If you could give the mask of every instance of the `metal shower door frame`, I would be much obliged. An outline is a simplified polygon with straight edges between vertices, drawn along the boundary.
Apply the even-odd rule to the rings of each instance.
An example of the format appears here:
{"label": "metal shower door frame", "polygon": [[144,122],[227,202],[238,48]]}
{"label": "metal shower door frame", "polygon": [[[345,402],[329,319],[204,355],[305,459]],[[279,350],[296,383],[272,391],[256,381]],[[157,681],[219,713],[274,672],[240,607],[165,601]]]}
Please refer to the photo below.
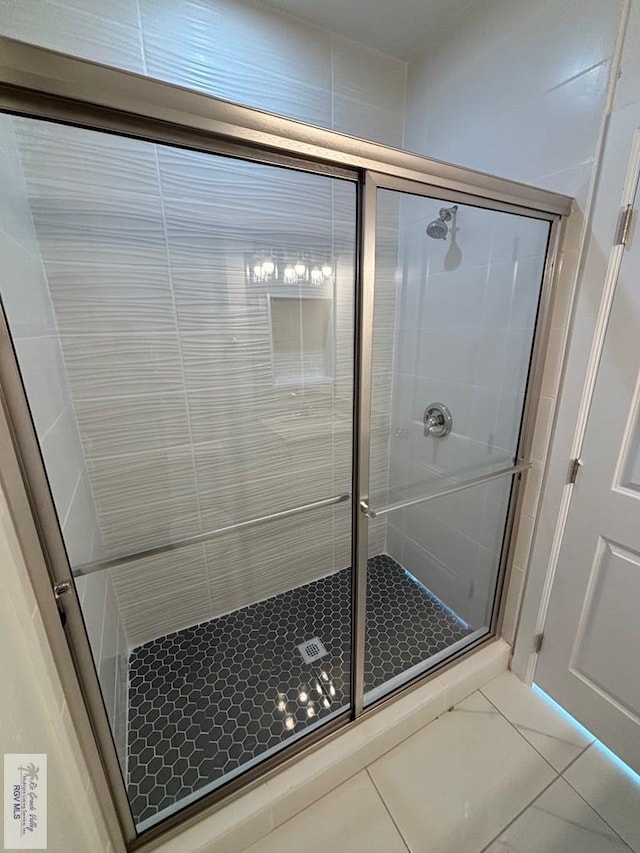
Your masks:
{"label": "metal shower door frame", "polygon": [[[467,191],[446,189],[428,177],[417,181],[367,169],[363,182],[362,277],[360,316],[363,329],[359,344],[357,371],[360,387],[355,402],[357,406],[357,435],[354,441],[354,464],[357,475],[354,479],[353,518],[354,614],[353,623],[354,635],[352,673],[355,717],[369,713],[373,706],[365,707],[364,692],[367,554],[369,520],[399,508],[428,501],[500,478],[512,478],[512,484],[488,632],[481,636],[471,635],[470,642],[447,659],[446,666],[499,634],[504,616],[505,601],[502,593],[508,583],[515,541],[515,523],[519,515],[524,493],[524,477],[533,464],[530,460],[537,407],[541,389],[545,354],[547,348],[553,303],[553,282],[565,221],[560,216],[508,201],[487,198]],[[540,289],[540,295],[525,394],[516,458],[512,466],[475,477],[453,487],[445,486],[440,490],[375,511],[370,507],[369,497],[371,401],[375,286],[375,258],[377,215],[377,194],[380,189],[463,204],[548,222],[550,226]],[[375,708],[395,699],[399,693],[412,689],[439,668],[426,661],[424,668],[407,679],[406,683],[375,702]]]}
{"label": "metal shower door frame", "polygon": [[[194,150],[326,175],[354,182],[358,188],[356,283],[355,288],[352,526],[353,618],[352,709],[253,769],[139,836],[133,821],[76,595],[64,607],[66,626],[62,624],[54,587],[68,583],[72,576],[4,314],[0,311],[0,476],[69,707],[111,833],[130,849],[138,849],[189,825],[304,752],[309,751],[361,715],[371,713],[421,683],[427,672],[370,708],[364,709],[364,649],[366,606],[366,559],[368,519],[360,504],[368,502],[373,314],[375,267],[376,195],[378,188],[394,189],[549,220],[551,225],[540,312],[519,453],[528,458],[549,324],[553,274],[563,218],[571,212],[571,198],[293,121],[137,75],[0,37],[0,111]],[[493,614],[492,635],[499,629],[500,616]],[[517,511],[516,500],[511,501],[510,528]],[[504,567],[508,561],[508,547],[503,549]]]}

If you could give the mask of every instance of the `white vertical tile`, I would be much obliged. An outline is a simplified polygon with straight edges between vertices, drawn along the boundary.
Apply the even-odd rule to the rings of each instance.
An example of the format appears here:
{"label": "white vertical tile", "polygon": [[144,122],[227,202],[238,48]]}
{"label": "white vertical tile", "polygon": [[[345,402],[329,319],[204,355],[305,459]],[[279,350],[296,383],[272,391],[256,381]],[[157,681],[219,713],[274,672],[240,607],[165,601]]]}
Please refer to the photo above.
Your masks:
{"label": "white vertical tile", "polygon": [[60,522],[65,521],[84,466],[84,461],[75,419],[72,408],[68,405],[41,440],[41,449],[47,472],[48,479]]}
{"label": "white vertical tile", "polygon": [[113,731],[115,726],[118,633],[119,622],[118,613],[118,605],[111,579],[107,577],[106,584],[102,637],[98,673],[108,717]]}
{"label": "white vertical tile", "polygon": [[141,0],[142,23],[148,74],[161,79],[210,93],[218,97],[325,126],[330,122],[330,51],[328,34],[305,24],[301,20],[255,5],[240,5],[220,0],[213,2],[168,2],[164,0]]}
{"label": "white vertical tile", "polygon": [[502,636],[509,644],[513,644],[516,630],[520,604],[526,575],[524,570],[514,565],[510,573],[509,582],[506,592],[506,599],[504,607],[504,615],[502,629]]}
{"label": "white vertical tile", "polygon": [[76,4],[75,8],[46,0],[22,0],[16,3],[3,3],[0,9],[0,27],[4,35],[55,50],[132,71],[143,72],[143,67],[138,28],[133,25],[131,9],[126,15],[121,14],[122,3],[118,1],[113,18],[104,6],[92,9],[100,14],[92,14],[84,8],[86,4]]}
{"label": "white vertical tile", "polygon": [[107,575],[102,572],[97,572],[87,576],[85,593],[82,605],[82,612],[86,630],[97,670],[102,659],[102,651],[103,629],[105,618],[105,605],[107,593]]}
{"label": "white vertical tile", "polygon": [[[40,337],[55,334],[55,319],[39,255],[35,246],[32,251],[8,236],[4,231],[0,230],[0,251],[3,261],[0,273],[0,288],[3,299],[3,306],[9,320],[12,336],[16,338],[27,337]],[[0,229],[3,227],[4,214],[0,213]]]}
{"label": "white vertical tile", "polygon": [[101,537],[96,514],[96,510],[89,481],[85,471],[78,481],[68,512],[63,525],[63,536],[70,563],[74,567],[90,562],[98,556],[93,552],[96,545],[101,552]]}
{"label": "white vertical tile", "polygon": [[69,401],[64,365],[58,339],[51,337],[21,338],[15,342],[15,346],[22,379],[26,389],[32,415],[39,437],[44,436],[67,408]]}

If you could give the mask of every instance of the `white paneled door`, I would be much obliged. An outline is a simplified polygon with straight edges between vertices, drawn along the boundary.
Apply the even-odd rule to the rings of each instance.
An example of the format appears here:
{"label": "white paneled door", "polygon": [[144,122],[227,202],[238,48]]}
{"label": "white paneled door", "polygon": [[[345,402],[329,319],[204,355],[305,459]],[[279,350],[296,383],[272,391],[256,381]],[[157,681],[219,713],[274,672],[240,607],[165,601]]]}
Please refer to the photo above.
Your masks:
{"label": "white paneled door", "polygon": [[622,257],[581,454],[583,466],[577,478],[555,578],[535,681],[636,771],[640,771],[640,236],[632,226]]}

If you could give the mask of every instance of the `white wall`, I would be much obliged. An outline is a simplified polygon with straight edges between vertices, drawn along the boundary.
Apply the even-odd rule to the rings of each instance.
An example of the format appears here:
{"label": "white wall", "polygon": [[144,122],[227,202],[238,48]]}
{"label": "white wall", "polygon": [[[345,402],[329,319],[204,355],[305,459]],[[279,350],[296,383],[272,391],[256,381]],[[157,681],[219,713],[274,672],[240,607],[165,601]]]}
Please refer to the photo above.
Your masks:
{"label": "white wall", "polygon": [[3,681],[2,702],[0,709],[0,752],[5,753],[46,753],[48,770],[48,850],[52,853],[87,853],[91,851],[110,853],[115,850],[110,840],[71,721],[44,630],[39,610],[28,580],[27,570],[19,548],[4,496],[0,492],[0,564],[2,568],[3,594],[0,598],[0,666]]}
{"label": "white wall", "polygon": [[517,0],[490,0],[470,5],[442,35],[437,49],[410,62],[407,87],[407,112],[405,144],[408,149],[498,175],[563,191],[582,189],[593,158],[622,3],[618,0],[604,4],[593,0],[547,0],[535,4]]}
{"label": "white wall", "polygon": [[534,4],[520,0],[491,0],[468,7],[442,35],[436,50],[409,63],[405,144],[408,149],[513,179],[532,183],[575,196],[577,208],[567,237],[552,322],[552,329],[534,443],[534,469],[528,474],[523,516],[520,520],[504,630],[508,639],[512,639],[525,575],[557,393],[560,366],[568,325],[568,308],[575,277],[585,211],[588,202],[611,65],[622,6],[621,0],[604,4],[590,0],[552,0]]}

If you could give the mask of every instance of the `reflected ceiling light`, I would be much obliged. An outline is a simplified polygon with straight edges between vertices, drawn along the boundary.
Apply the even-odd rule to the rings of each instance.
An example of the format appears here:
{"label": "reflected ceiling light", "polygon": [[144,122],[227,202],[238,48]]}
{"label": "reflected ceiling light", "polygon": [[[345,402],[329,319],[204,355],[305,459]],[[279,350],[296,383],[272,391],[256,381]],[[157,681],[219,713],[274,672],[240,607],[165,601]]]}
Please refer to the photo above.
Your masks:
{"label": "reflected ceiling light", "polygon": [[306,284],[315,287],[330,286],[334,278],[334,267],[331,259],[324,255],[314,257],[314,253],[298,253],[288,257],[286,252],[275,252],[271,250],[264,250],[254,255],[248,256],[246,268],[247,281],[251,284],[293,285]]}
{"label": "reflected ceiling light", "polygon": [[284,720],[284,725],[287,730],[293,730],[295,727],[295,720],[293,716],[291,715],[287,715]]}

